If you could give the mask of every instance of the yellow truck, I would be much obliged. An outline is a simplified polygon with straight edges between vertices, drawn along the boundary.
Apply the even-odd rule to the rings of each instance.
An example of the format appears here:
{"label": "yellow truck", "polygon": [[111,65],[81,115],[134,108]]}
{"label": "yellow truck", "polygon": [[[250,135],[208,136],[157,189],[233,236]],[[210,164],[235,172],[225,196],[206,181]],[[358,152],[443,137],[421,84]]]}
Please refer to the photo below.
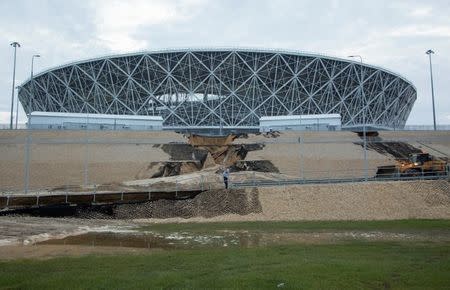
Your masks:
{"label": "yellow truck", "polygon": [[396,165],[388,166],[383,166],[379,167],[377,173],[377,177],[407,177],[425,175],[444,175],[448,174],[448,167],[447,160],[440,159],[433,156],[427,153],[415,153],[410,155],[408,159],[402,160],[398,160]]}

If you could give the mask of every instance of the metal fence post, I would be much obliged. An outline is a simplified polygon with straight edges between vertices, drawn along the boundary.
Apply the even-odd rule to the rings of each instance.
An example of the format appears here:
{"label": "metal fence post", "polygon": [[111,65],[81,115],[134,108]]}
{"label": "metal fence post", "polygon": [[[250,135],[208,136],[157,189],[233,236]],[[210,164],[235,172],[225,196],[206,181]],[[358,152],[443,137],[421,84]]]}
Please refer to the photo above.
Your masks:
{"label": "metal fence post", "polygon": [[24,193],[27,194],[29,189],[29,185],[30,165],[30,147],[32,142],[31,129],[32,128],[28,128],[27,133],[25,148],[25,162],[24,166],[25,171],[24,176]]}
{"label": "metal fence post", "polygon": [[303,180],[303,184],[305,179],[304,164],[303,155],[302,150],[304,150],[303,141],[303,137],[300,131],[300,137],[298,138],[299,146],[299,162],[301,174],[301,179]]}
{"label": "metal fence post", "polygon": [[84,187],[87,187],[88,183],[88,162],[89,157],[88,144],[89,143],[88,138],[88,120],[86,121],[85,136],[85,151],[84,166],[83,179]]}

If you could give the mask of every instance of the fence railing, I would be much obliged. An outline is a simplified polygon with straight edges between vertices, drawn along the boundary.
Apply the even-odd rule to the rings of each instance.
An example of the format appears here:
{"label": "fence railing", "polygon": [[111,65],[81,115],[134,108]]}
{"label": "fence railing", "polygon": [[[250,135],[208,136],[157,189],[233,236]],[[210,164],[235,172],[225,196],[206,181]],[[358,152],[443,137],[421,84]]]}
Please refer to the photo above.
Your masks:
{"label": "fence railing", "polygon": [[[216,189],[223,188],[221,174],[205,174],[200,170],[193,175],[186,174],[164,178],[164,182],[158,185],[158,179],[152,179],[154,172],[146,171],[153,166],[166,166],[168,161],[179,160],[183,162],[200,162],[198,157],[194,157],[194,153],[182,154],[188,145],[183,140],[178,143],[161,133],[161,137],[150,138],[144,134],[136,134],[137,138],[119,137],[114,134],[85,134],[86,131],[63,138],[54,134],[34,134],[30,131],[25,134],[6,134],[0,140],[0,151],[2,163],[1,171],[0,194],[50,194],[65,192],[102,192],[115,190],[105,186],[109,183],[131,188],[130,191],[171,191]],[[354,134],[344,137],[330,135],[329,139],[320,136],[292,137],[262,138],[261,136],[247,144],[245,136],[242,141],[249,151],[260,150],[254,157],[275,163],[278,156],[283,164],[280,169],[284,174],[262,174],[256,171],[232,172],[230,182],[233,187],[245,186],[320,183],[356,182],[365,181],[430,179],[443,178],[449,174],[441,171],[380,174],[376,175],[379,165],[399,164],[398,154],[407,156],[413,143],[413,149],[422,148],[444,161],[448,163],[448,143],[450,139],[450,133],[429,136],[429,134],[406,134],[380,139],[368,140],[368,151],[367,168],[363,168],[364,158],[361,138]],[[141,172],[152,182],[142,186],[125,185],[134,181]],[[292,144],[285,150],[272,144]],[[250,149],[253,142],[259,143],[258,148]],[[328,144],[340,144],[334,153],[334,147]],[[377,148],[384,151],[387,147],[388,151],[377,153]],[[386,142],[383,146],[369,146]],[[272,155],[265,158],[264,152]],[[180,155],[172,158],[171,153]],[[396,144],[402,141],[406,144]],[[237,145],[241,144],[238,138]],[[387,143],[394,142],[391,146]],[[397,156],[392,155],[397,151]]]}
{"label": "fence railing", "polygon": [[[91,131],[122,131],[126,130],[147,131],[156,129],[150,126],[138,125],[123,126],[125,125],[115,126],[108,124],[103,125],[99,124],[90,124],[87,129]],[[383,130],[394,131],[433,131],[434,129],[433,125],[407,125],[402,128],[386,128]],[[33,130],[81,130],[85,129],[81,123],[74,126],[52,126],[51,128],[48,126],[34,126]],[[328,131],[328,129],[325,130],[322,126],[305,126],[301,131]],[[442,131],[450,131],[450,124],[445,124],[441,125],[437,125],[435,130]],[[27,124],[18,124],[17,128],[13,125],[13,129],[23,130],[28,129]],[[10,124],[0,124],[0,130],[10,130]],[[287,131],[297,131],[298,128],[293,128]],[[362,130],[360,127],[358,130]],[[346,130],[344,126],[344,131]]]}
{"label": "fence railing", "polygon": [[[231,188],[269,186],[312,184],[343,183],[357,182],[388,181],[428,180],[445,179],[449,179],[450,166],[444,170],[426,171],[419,171],[402,173],[397,171],[387,174],[376,174],[367,178],[363,176],[363,169],[355,169],[335,171],[330,170],[324,171],[305,171],[305,177],[276,175],[269,177],[260,172],[239,171],[230,173],[229,184],[230,189]],[[169,182],[161,184],[158,178],[153,179],[153,182],[145,185],[132,187],[128,186],[134,181],[122,184],[116,188],[109,188],[101,184],[90,184],[85,187],[70,185],[57,186],[57,188],[51,187],[45,187],[33,188],[28,191],[27,195],[40,196],[94,194],[100,195],[105,194],[125,192],[129,193],[175,192],[190,191],[199,190],[200,191],[224,188],[221,177],[218,173],[217,175],[181,176],[173,176]],[[0,189],[0,196],[4,197],[11,196],[24,195],[26,191],[13,187],[4,187]],[[126,191],[120,186],[128,185]]]}
{"label": "fence railing", "polygon": [[[433,131],[434,129],[433,125],[406,125],[404,128],[400,129],[393,129],[396,131]],[[436,128],[436,130],[442,131],[446,131],[450,130],[450,125],[437,125]]]}
{"label": "fence railing", "polygon": [[383,174],[367,178],[363,177],[357,177],[327,178],[322,178],[310,179],[301,178],[279,179],[275,180],[259,179],[257,178],[245,181],[231,182],[231,188],[250,187],[271,186],[311,184],[322,184],[339,183],[362,182],[366,182],[401,181],[424,180],[449,179],[449,170],[444,171],[440,171],[418,172],[413,174],[409,173],[405,173]]}

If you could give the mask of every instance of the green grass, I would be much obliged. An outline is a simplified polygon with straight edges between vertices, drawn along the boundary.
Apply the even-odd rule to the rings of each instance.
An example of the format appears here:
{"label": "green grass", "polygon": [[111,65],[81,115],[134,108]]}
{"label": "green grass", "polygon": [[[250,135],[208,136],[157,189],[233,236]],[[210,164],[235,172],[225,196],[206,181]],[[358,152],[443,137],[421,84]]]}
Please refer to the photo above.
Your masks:
{"label": "green grass", "polygon": [[[295,244],[248,248],[215,248],[161,251],[150,251],[146,254],[95,255],[78,257],[64,257],[45,260],[0,260],[0,289],[87,289],[91,288],[112,289],[206,289],[216,288],[247,289],[278,289],[277,284],[284,283],[281,289],[449,289],[450,281],[450,246],[448,242],[433,242],[427,243],[416,241],[388,242],[348,241],[349,242],[322,245],[314,244]],[[432,231],[449,233],[450,220],[400,220],[395,221],[287,222],[260,222],[150,225],[146,229],[158,231],[191,231],[212,232],[223,229],[274,232],[280,231],[365,230],[404,231]]]}
{"label": "green grass", "polygon": [[235,222],[213,223],[188,223],[166,224],[154,224],[142,227],[139,229],[160,232],[175,232],[179,231],[196,232],[207,232],[223,230],[242,230],[272,232],[297,232],[320,231],[327,231],[364,230],[368,231],[372,230],[393,231],[422,231],[445,230],[450,231],[450,220],[423,220],[411,219],[409,220],[366,221],[308,221],[276,222]]}
{"label": "green grass", "polygon": [[450,284],[450,250],[448,245],[408,243],[359,243],[332,245],[296,245],[261,248],[239,249],[183,250],[163,252],[156,252],[145,255],[89,256],[74,258],[58,258],[47,260],[27,260],[0,262],[0,288],[5,289],[25,288],[42,289],[75,289],[98,288],[106,289],[167,288],[231,288],[274,289],[280,283],[284,283],[284,289],[378,289],[387,288],[410,289],[447,289]]}

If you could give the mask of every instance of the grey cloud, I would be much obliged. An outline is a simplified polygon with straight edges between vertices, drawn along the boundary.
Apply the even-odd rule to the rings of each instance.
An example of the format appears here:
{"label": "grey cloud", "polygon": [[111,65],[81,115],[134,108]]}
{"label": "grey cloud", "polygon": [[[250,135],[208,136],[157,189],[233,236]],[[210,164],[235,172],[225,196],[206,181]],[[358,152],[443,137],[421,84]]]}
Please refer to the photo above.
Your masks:
{"label": "grey cloud", "polygon": [[[450,88],[445,76],[450,75],[450,58],[446,54],[450,49],[450,39],[445,36],[404,34],[396,32],[423,26],[449,28],[450,1],[273,1],[269,0],[229,1],[209,1],[194,3],[179,1],[173,2],[189,13],[189,17],[182,17],[177,21],[154,23],[143,23],[127,33],[135,41],[144,41],[147,50],[171,47],[232,46],[246,46],[280,48],[311,51],[345,57],[349,54],[361,54],[366,62],[387,68],[403,75],[412,81],[418,89],[418,99],[410,116],[409,123],[430,124],[432,120],[430,116],[431,108],[429,82],[428,60],[424,52],[431,47],[437,52],[434,58],[436,98],[439,123],[450,123],[450,100],[447,96]],[[37,63],[37,71],[81,58],[89,58],[120,51],[106,44],[97,31],[98,15],[96,8],[100,7],[96,1],[6,1],[0,3],[0,60],[3,65],[0,69],[0,111],[8,111],[12,73],[12,49],[8,46],[10,40],[17,40],[24,45],[19,51],[17,80],[21,81],[28,78],[31,54],[38,52],[44,55]],[[432,12],[419,14],[417,10],[425,8]]]}

